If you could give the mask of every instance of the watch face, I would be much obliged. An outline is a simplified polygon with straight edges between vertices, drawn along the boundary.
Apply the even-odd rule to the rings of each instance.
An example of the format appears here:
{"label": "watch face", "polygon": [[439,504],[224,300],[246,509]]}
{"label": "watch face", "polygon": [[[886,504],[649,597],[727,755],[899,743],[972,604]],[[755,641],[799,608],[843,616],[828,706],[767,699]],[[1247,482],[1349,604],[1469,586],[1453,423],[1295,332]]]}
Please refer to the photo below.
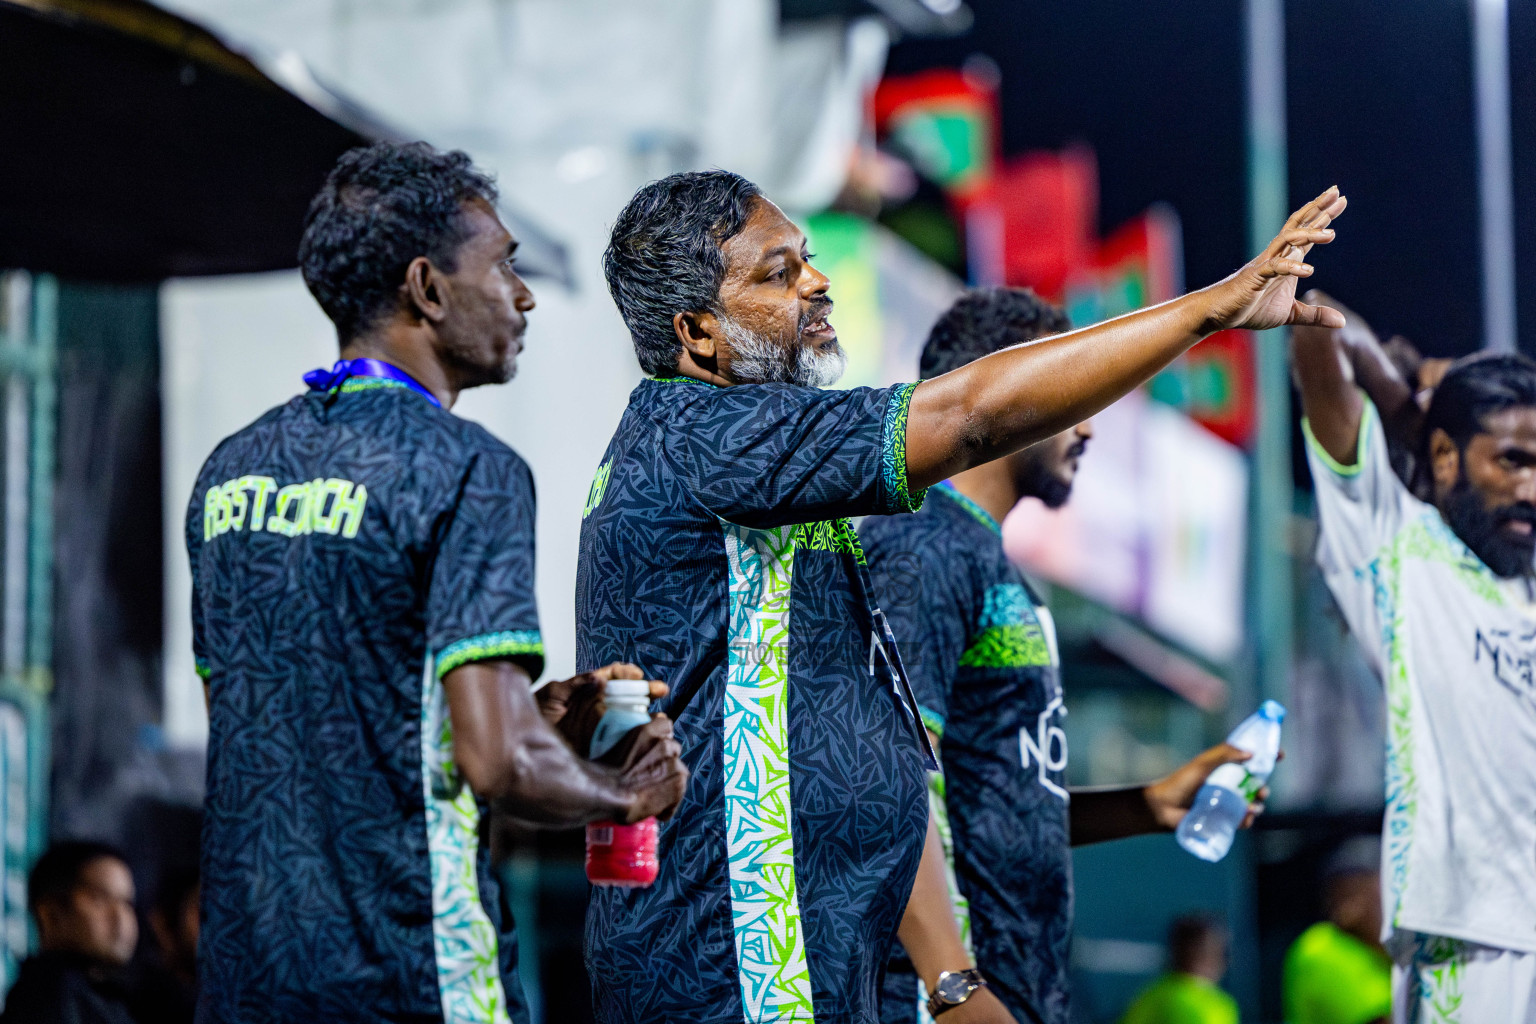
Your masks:
{"label": "watch face", "polygon": [[936,995],[944,1002],[954,1004],[961,1003],[976,987],[970,979],[958,972],[946,973],[939,980],[936,987]]}

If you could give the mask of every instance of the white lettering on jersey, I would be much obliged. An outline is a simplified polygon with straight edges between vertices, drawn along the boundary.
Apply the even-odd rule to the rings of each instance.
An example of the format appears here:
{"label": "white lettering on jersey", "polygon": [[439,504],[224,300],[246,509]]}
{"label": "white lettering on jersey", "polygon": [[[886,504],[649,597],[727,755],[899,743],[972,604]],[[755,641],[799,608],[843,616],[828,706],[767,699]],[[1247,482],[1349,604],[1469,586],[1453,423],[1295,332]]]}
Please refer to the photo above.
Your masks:
{"label": "white lettering on jersey", "polygon": [[1031,766],[1032,757],[1037,769],[1040,784],[1065,802],[1069,799],[1066,789],[1050,779],[1048,772],[1063,772],[1068,762],[1067,740],[1063,729],[1051,721],[1058,713],[1065,714],[1062,698],[1058,693],[1038,716],[1036,736],[1031,736],[1028,726],[1019,729],[1019,741],[1022,767],[1028,770]]}

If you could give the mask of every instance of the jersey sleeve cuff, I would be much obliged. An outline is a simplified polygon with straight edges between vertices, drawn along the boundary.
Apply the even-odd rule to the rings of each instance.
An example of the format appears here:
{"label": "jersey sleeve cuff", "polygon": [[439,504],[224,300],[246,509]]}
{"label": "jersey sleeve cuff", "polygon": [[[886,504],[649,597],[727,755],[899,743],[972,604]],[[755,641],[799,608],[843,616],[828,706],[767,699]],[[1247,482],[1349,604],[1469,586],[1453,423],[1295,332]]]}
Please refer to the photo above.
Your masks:
{"label": "jersey sleeve cuff", "polygon": [[207,662],[201,659],[195,659],[194,664],[194,669],[198,677],[206,683],[211,675],[211,668]]}
{"label": "jersey sleeve cuff", "polygon": [[892,512],[915,512],[921,507],[927,492],[925,487],[914,495],[910,490],[907,471],[907,427],[910,402],[917,383],[897,385],[890,393],[885,413],[882,443],[882,481],[886,508]]}
{"label": "jersey sleeve cuff", "polygon": [[1301,418],[1301,427],[1306,445],[1315,458],[1337,476],[1345,478],[1357,476],[1362,472],[1366,455],[1368,436],[1372,420],[1376,418],[1372,413],[1373,406],[1369,398],[1362,396],[1364,404],[1357,434],[1355,457],[1353,465],[1346,466],[1334,459],[1316,438],[1306,417]]}
{"label": "jersey sleeve cuff", "polygon": [[478,661],[498,659],[516,660],[528,668],[531,677],[535,678],[542,672],[544,653],[541,635],[538,630],[513,630],[481,634],[456,641],[442,648],[435,657],[435,671],[437,678],[442,679],[446,674],[463,665]]}

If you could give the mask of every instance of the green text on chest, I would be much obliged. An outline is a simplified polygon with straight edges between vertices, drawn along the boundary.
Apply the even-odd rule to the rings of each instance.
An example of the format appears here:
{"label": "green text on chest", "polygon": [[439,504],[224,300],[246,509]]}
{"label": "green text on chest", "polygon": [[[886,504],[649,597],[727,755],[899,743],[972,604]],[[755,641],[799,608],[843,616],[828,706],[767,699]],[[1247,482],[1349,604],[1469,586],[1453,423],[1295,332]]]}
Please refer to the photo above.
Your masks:
{"label": "green text on chest", "polygon": [[205,542],[231,531],[268,532],[291,538],[316,533],[355,538],[361,525],[368,495],[364,485],[340,478],[321,478],[279,486],[274,477],[246,475],[209,488],[206,493],[203,519]]}

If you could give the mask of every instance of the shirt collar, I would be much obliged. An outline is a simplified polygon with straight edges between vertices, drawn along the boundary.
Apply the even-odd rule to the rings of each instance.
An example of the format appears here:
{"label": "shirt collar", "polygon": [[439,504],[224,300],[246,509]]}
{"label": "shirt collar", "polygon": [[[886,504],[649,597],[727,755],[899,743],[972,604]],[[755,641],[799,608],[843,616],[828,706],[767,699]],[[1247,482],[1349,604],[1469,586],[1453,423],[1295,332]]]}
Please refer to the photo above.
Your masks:
{"label": "shirt collar", "polygon": [[935,492],[942,494],[958,504],[965,510],[994,533],[1001,535],[1002,531],[1000,524],[979,504],[959,491],[950,480],[944,480],[935,488]]}

